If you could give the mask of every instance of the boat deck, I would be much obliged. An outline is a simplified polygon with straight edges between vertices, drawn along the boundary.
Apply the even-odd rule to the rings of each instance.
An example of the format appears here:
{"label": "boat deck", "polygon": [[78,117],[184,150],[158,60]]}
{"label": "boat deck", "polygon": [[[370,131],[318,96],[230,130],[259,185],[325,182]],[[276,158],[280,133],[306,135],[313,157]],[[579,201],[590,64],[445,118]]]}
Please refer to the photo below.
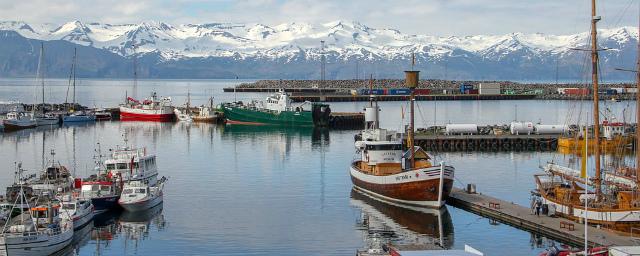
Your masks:
{"label": "boat deck", "polygon": [[[493,221],[497,221],[522,229],[537,233],[550,238],[569,244],[576,246],[583,246],[584,242],[584,225],[567,219],[556,217],[550,217],[543,215],[537,216],[532,213],[530,208],[525,207],[489,196],[481,194],[470,194],[461,189],[454,188],[449,197],[447,203],[455,207],[475,213],[489,218]],[[588,229],[588,239],[591,246],[627,246],[640,245],[640,229],[635,233],[626,235],[616,232],[589,226]]]}

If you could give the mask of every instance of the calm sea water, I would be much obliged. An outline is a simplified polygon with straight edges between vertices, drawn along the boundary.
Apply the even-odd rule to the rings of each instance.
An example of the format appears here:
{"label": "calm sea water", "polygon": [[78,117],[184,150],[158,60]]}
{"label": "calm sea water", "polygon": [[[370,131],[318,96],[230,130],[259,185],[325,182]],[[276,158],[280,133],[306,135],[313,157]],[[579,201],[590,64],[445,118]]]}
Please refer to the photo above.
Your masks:
{"label": "calm sea water", "polygon": [[[9,185],[13,181],[14,162],[20,161],[26,169],[37,172],[54,148],[56,160],[67,166],[78,176],[91,175],[98,142],[103,152],[123,144],[122,135],[127,132],[130,144],[147,147],[147,152],[156,154],[161,175],[169,177],[163,205],[142,214],[102,214],[91,226],[77,232],[77,241],[64,253],[80,255],[337,255],[353,255],[357,249],[363,248],[372,232],[382,234],[383,239],[418,248],[461,248],[468,244],[490,255],[536,255],[552,241],[449,206],[443,211],[407,209],[368,198],[353,191],[347,168],[354,155],[353,139],[354,131],[233,126],[198,124],[132,122],[102,122],[93,124],[43,128],[0,134],[0,186]],[[530,189],[534,188],[532,174],[539,172],[539,166],[551,160],[568,164],[578,162],[572,157],[549,152],[444,153],[434,152],[437,161],[443,160],[456,167],[456,187],[475,182],[480,192],[528,206]],[[574,123],[581,109],[587,109],[587,103],[564,101],[450,101],[446,102],[419,102],[418,126],[448,123],[504,124],[516,119],[548,123]],[[262,98],[264,94],[241,94],[223,93],[222,88],[239,82],[234,80],[146,80],[138,82],[139,95],[148,95],[153,89],[163,96],[171,96],[176,104],[184,103],[188,90],[192,95],[193,105],[204,104],[208,96],[215,96],[216,102]],[[81,104],[108,107],[117,105],[131,87],[131,81],[105,80],[86,80],[77,89],[77,99]],[[34,101],[35,90],[30,79],[18,80],[0,80],[0,100]],[[383,126],[395,129],[402,127],[402,112],[405,102],[382,102]],[[53,80],[47,88],[47,98],[51,101],[64,102],[67,81]],[[634,107],[633,103],[622,102],[602,104],[620,119]],[[359,111],[367,103],[333,103],[332,111]],[[636,119],[628,114],[624,119]]]}

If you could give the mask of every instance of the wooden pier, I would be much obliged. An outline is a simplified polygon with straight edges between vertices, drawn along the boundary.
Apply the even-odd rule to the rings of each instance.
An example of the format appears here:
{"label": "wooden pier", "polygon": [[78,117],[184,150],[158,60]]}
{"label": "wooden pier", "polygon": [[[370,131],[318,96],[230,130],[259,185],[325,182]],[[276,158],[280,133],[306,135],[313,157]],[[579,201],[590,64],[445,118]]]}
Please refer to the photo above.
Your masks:
{"label": "wooden pier", "polygon": [[505,135],[439,135],[417,134],[415,137],[416,144],[427,150],[440,151],[553,151],[557,150],[557,142],[560,135],[539,135],[535,134],[519,135],[503,134]]}
{"label": "wooden pier", "polygon": [[[489,218],[493,220],[526,230],[578,247],[584,246],[584,224],[577,223],[563,218],[555,217],[550,217],[543,215],[537,216],[533,214],[530,208],[525,207],[489,196],[480,194],[470,194],[463,190],[454,188],[448,199],[447,203],[455,207]],[[630,234],[626,235],[607,230],[589,226],[588,229],[588,240],[591,246],[629,246],[640,245],[640,234]]]}

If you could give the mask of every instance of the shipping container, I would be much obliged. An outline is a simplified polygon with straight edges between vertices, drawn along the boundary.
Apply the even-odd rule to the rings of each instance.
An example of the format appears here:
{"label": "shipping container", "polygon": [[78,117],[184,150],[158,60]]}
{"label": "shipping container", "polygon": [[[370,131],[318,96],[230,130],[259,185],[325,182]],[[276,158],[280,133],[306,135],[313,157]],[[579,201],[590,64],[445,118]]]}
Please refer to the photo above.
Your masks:
{"label": "shipping container", "polygon": [[415,94],[418,95],[427,95],[431,94],[431,90],[430,89],[426,89],[422,88],[420,89],[415,89]]}
{"label": "shipping container", "polygon": [[511,89],[505,89],[503,92],[503,94],[508,95],[513,95],[515,94],[515,90]]}
{"label": "shipping container", "polygon": [[637,92],[637,88],[625,88],[625,93],[635,93]]}
{"label": "shipping container", "polygon": [[478,94],[478,89],[469,89],[466,94],[470,94],[474,95]]}
{"label": "shipping container", "polygon": [[501,87],[499,83],[482,83],[478,86],[479,88],[478,93],[481,94],[500,94],[500,91]]}
{"label": "shipping container", "polygon": [[360,89],[360,95],[384,95],[384,90],[382,89],[371,89],[373,90],[365,89]]}
{"label": "shipping container", "polygon": [[472,89],[474,88],[473,85],[467,84],[461,84],[459,88],[460,93],[465,94],[467,94],[467,91]]}
{"label": "shipping container", "polygon": [[387,93],[389,95],[408,95],[412,92],[408,89],[404,88],[401,88],[397,89],[389,89]]}
{"label": "shipping container", "polygon": [[564,90],[564,94],[571,95],[588,95],[590,94],[590,90],[587,88],[567,88]]}

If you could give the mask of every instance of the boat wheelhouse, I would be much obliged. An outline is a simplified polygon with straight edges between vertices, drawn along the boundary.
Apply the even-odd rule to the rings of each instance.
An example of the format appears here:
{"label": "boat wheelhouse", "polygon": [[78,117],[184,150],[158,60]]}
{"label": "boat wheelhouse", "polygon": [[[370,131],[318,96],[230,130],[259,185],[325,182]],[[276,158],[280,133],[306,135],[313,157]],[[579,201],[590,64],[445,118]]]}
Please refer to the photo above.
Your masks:
{"label": "boat wheelhouse", "polygon": [[108,173],[113,177],[121,177],[125,181],[133,181],[138,180],[143,181],[151,186],[156,185],[158,173],[156,163],[156,155],[148,155],[145,148],[131,148],[126,146],[122,148],[118,148],[112,152],[111,158],[104,161],[104,164]]}

